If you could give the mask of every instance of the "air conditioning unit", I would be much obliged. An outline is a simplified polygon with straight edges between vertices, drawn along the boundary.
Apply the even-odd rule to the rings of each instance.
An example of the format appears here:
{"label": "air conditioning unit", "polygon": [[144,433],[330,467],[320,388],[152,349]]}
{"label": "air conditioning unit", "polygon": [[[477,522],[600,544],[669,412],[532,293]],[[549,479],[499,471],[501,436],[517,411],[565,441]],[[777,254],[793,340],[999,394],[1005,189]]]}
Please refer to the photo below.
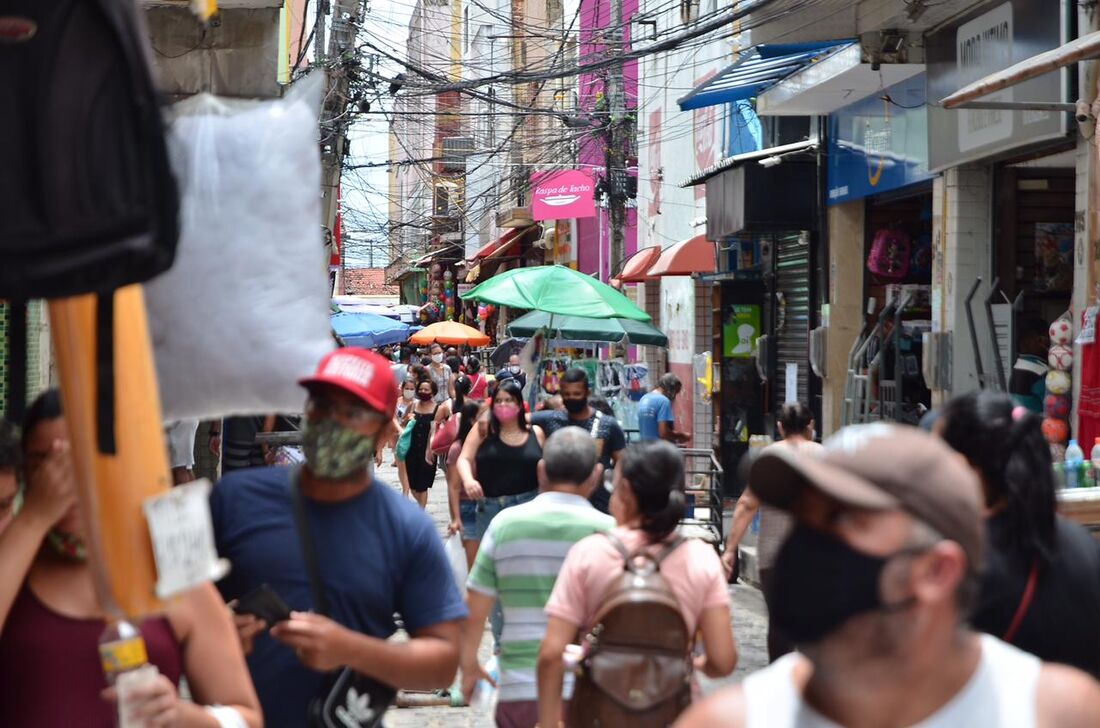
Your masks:
{"label": "air conditioning unit", "polygon": [[474,153],[474,138],[469,136],[447,137],[442,140],[442,167],[449,171],[461,171],[465,170],[467,156]]}

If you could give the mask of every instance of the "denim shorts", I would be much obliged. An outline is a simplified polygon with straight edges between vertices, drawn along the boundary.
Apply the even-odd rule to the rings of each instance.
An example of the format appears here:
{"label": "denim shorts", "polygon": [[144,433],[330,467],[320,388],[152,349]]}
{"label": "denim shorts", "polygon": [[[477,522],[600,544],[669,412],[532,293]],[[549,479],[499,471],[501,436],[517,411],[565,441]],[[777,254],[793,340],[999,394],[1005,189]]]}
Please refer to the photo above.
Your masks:
{"label": "denim shorts", "polygon": [[476,525],[474,536],[476,540],[482,539],[492,519],[503,510],[511,506],[527,503],[534,499],[538,492],[537,489],[514,495],[486,498],[474,502],[476,509]]}
{"label": "denim shorts", "polygon": [[460,506],[460,516],[462,527],[462,532],[461,536],[464,541],[469,541],[480,540],[477,530],[477,501],[461,500],[459,504]]}

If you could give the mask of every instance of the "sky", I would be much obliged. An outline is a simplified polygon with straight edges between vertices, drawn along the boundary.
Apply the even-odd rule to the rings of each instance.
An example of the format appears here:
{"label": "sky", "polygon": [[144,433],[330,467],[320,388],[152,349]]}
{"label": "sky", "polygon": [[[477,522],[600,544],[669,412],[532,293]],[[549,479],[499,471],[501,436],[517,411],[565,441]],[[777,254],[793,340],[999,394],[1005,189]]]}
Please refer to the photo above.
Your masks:
{"label": "sky", "polygon": [[[371,226],[379,228],[388,215],[388,202],[385,195],[388,188],[388,168],[379,167],[345,172],[343,207],[348,212],[345,216],[345,225],[352,242],[346,246],[346,263],[348,267],[385,266],[388,262],[388,245],[376,235],[355,234],[354,219],[369,216],[379,224]],[[403,57],[408,25],[416,0],[372,0],[362,32],[376,44],[399,57]],[[386,117],[380,114],[361,115],[348,132],[352,151],[347,162],[352,165],[382,162],[389,158],[388,127]],[[384,76],[391,77],[400,71],[396,64],[381,58],[377,68]],[[391,108],[388,96],[383,88],[384,108]],[[379,105],[372,101],[372,111]]]}

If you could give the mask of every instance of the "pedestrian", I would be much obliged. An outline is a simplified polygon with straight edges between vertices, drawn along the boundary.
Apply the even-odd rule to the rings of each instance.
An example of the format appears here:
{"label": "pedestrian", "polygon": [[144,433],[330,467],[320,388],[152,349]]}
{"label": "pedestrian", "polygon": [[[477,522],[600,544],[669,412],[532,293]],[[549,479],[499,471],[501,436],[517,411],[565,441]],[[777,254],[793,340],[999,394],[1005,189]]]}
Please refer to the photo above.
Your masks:
{"label": "pedestrian", "polygon": [[4,530],[11,521],[16,500],[19,494],[19,485],[20,475],[23,465],[18,427],[6,419],[0,418],[0,533]]}
{"label": "pedestrian", "polygon": [[1066,666],[1048,664],[990,635],[976,635],[965,622],[977,593],[984,553],[980,483],[964,461],[937,438],[914,428],[877,423],[846,428],[828,440],[820,457],[786,449],[770,448],[757,458],[749,477],[762,501],[791,512],[797,521],[775,562],[773,618],[799,648],[739,684],[713,694],[677,723],[687,728],[766,726],[773,728],[817,728],[827,726],[994,726],[1015,728],[1095,726],[1100,710],[1100,688],[1088,675]]}
{"label": "pedestrian", "polygon": [[520,358],[518,354],[511,354],[507,365],[495,374],[498,382],[508,379],[514,379],[520,387],[521,391],[526,389],[527,383],[527,374],[522,370]]}
{"label": "pedestrian", "polygon": [[[683,455],[668,442],[648,441],[627,446],[615,473],[615,484],[611,499],[611,511],[617,526],[605,535],[588,536],[569,550],[545,610],[549,620],[538,658],[538,693],[540,725],[556,725],[562,711],[563,656],[566,646],[595,627],[597,612],[611,586],[622,579],[625,563],[621,553],[663,555],[659,572],[675,596],[689,636],[695,635],[700,652],[694,660],[695,667],[713,679],[731,674],[737,662],[737,650],[732,631],[727,587],[719,558],[712,547],[698,539],[679,539],[675,530],[685,511]],[[689,659],[691,644],[686,645],[685,659]]]}
{"label": "pedestrian", "polygon": [[265,464],[263,448],[256,441],[256,435],[264,430],[266,416],[237,416],[224,419],[217,430],[221,439],[221,471],[223,475],[238,469],[257,467],[263,467]]}
{"label": "pedestrian", "polygon": [[[311,702],[326,695],[326,672],[347,666],[373,681],[397,688],[430,690],[450,685],[457,668],[460,626],[467,613],[432,521],[419,509],[374,476],[371,463],[376,441],[392,419],[398,394],[386,362],[368,351],[349,347],[329,353],[320,363],[315,375],[301,382],[308,392],[304,418],[305,464],[299,468],[263,468],[234,473],[217,483],[210,500],[217,548],[235,567],[218,585],[226,599],[233,601],[266,584],[292,609],[290,619],[271,626],[254,616],[238,615],[239,639],[248,647],[248,659],[268,728],[302,728]],[[330,606],[325,615],[311,592],[311,577],[302,548],[305,541],[312,550],[319,590]],[[409,640],[389,641],[396,629],[395,614],[399,614]]]}
{"label": "pedestrian", "polygon": [[682,383],[675,374],[667,373],[659,379],[658,384],[653,390],[642,397],[638,405],[639,440],[663,439],[675,443],[685,443],[691,439],[690,433],[675,430],[675,418],[673,412],[673,402],[682,390]]}
{"label": "pedestrian", "polygon": [[539,495],[531,502],[507,509],[489,524],[469,577],[467,596],[470,618],[464,635],[461,662],[463,693],[468,702],[477,681],[488,677],[476,657],[486,619],[498,598],[504,612],[499,659],[500,680],[495,720],[500,728],[533,728],[538,722],[538,695],[536,679],[537,643],[545,633],[547,618],[543,610],[550,596],[555,578],[571,546],[589,535],[611,529],[615,520],[595,510],[587,500],[592,490],[602,484],[602,466],[598,465],[595,444],[588,432],[576,427],[565,427],[548,438],[538,465]]}
{"label": "pedestrian", "polygon": [[438,391],[436,382],[430,378],[417,381],[417,400],[411,410],[411,414],[406,425],[414,428],[408,452],[405,459],[405,466],[410,488],[416,501],[422,508],[426,508],[429,490],[433,485],[437,468],[436,458],[430,447],[435,428],[449,415],[449,408],[436,400]]}
{"label": "pedestrian", "polygon": [[[47,390],[27,410],[23,428],[23,452],[27,487],[23,507],[0,537],[0,553],[4,553],[4,568],[0,575],[0,697],[0,725],[45,728],[114,728],[118,713],[98,656],[98,640],[107,627],[107,616],[97,596],[96,579],[88,555],[68,432],[58,390]],[[262,723],[259,706],[229,614],[213,586],[205,583],[168,601],[163,615],[151,616],[137,625],[145,642],[148,660],[160,673],[152,683],[134,689],[133,710],[140,725],[194,727],[215,725],[259,727]],[[186,678],[191,699],[181,699],[177,690],[181,678]]]}
{"label": "pedestrian", "polygon": [[[722,563],[728,578],[734,570],[739,544],[758,513],[759,521],[756,554],[762,593],[770,611],[773,599],[772,592],[773,569],[776,556],[794,522],[786,512],[760,502],[749,481],[745,487],[735,506],[729,534],[722,557]],[[812,411],[804,403],[787,403],[781,408],[777,421],[779,432],[783,439],[768,447],[789,449],[810,454],[821,454],[822,446],[813,440],[815,424]],[[769,620],[767,643],[770,662],[794,649]],[[746,456],[759,454],[760,449],[751,449]]]}
{"label": "pedestrian", "polygon": [[489,380],[486,374],[481,371],[481,362],[475,355],[469,355],[466,360],[466,375],[470,378],[471,386],[470,397],[475,400],[480,401],[484,401],[488,396],[488,388]]}
{"label": "pedestrian", "polygon": [[174,486],[194,481],[195,477],[193,470],[195,462],[195,444],[198,420],[177,420],[168,425],[165,432],[169,454],[169,460]]}
{"label": "pedestrian", "polygon": [[1017,404],[1007,395],[985,391],[960,396],[946,403],[935,429],[949,445],[964,456],[978,475],[984,496],[987,549],[977,602],[969,623],[977,630],[1000,638],[1047,661],[1069,664],[1100,678],[1100,552],[1087,530],[1058,514],[1050,450],[1041,432],[1041,417]]}
{"label": "pedestrian", "polygon": [[453,377],[465,373],[465,363],[463,359],[456,355],[448,355],[445,360],[445,363],[451,368]]}
{"label": "pedestrian", "polygon": [[533,500],[538,492],[537,465],[542,456],[544,433],[540,427],[529,424],[523,414],[520,386],[513,380],[506,380],[498,388],[491,402],[487,431],[483,437],[479,428],[475,428],[467,437],[457,464],[457,469],[467,496],[477,502],[475,539],[480,542],[491,520],[500,512],[506,508]]}
{"label": "pedestrian", "polygon": [[442,345],[433,342],[430,349],[430,362],[427,366],[429,377],[435,384],[437,393],[434,398],[437,403],[441,403],[453,397],[453,370],[445,363]]}
{"label": "pedestrian", "polygon": [[401,397],[398,401],[396,408],[396,418],[403,424],[407,414],[413,407],[416,400],[417,389],[416,385],[418,381],[414,378],[403,380],[401,387]]}
{"label": "pedestrian", "polygon": [[446,475],[448,487],[448,504],[451,521],[448,528],[448,535],[459,534],[465,550],[468,569],[472,567],[479,544],[480,538],[477,534],[476,513],[478,504],[466,494],[457,465],[465,441],[470,431],[476,426],[482,407],[481,403],[468,398],[464,403],[458,415],[459,423],[457,434],[449,449],[446,460]]}
{"label": "pedestrian", "polygon": [[398,386],[402,385],[407,377],[412,360],[412,349],[407,346],[401,346],[397,352],[397,361],[391,365],[391,371]]}
{"label": "pedestrian", "polygon": [[[626,445],[625,435],[616,419],[594,409],[589,402],[591,393],[587,374],[583,368],[573,367],[566,371],[561,380],[560,393],[564,409],[536,412],[531,415],[531,421],[549,435],[564,427],[573,426],[582,428],[595,439],[599,461],[605,472],[610,473],[618,462]],[[610,493],[602,484],[591,495],[593,505],[604,514],[609,512]]]}

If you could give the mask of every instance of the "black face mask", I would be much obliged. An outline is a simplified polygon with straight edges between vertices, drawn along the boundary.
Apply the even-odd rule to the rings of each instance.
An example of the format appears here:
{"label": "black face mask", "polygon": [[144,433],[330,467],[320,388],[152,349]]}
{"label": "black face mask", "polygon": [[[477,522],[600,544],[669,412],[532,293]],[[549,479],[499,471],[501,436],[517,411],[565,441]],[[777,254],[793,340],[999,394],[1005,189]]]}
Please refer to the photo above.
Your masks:
{"label": "black face mask", "polygon": [[818,642],[853,617],[867,612],[904,609],[912,604],[912,599],[896,605],[884,605],[880,592],[880,577],[890,559],[912,551],[902,551],[887,557],[872,556],[854,549],[834,536],[797,524],[780,550],[775,563],[770,615],[774,625],[781,633],[796,644],[810,644]]}
{"label": "black face mask", "polygon": [[584,411],[588,404],[587,399],[563,399],[563,403],[566,410],[571,414],[578,414]]}

